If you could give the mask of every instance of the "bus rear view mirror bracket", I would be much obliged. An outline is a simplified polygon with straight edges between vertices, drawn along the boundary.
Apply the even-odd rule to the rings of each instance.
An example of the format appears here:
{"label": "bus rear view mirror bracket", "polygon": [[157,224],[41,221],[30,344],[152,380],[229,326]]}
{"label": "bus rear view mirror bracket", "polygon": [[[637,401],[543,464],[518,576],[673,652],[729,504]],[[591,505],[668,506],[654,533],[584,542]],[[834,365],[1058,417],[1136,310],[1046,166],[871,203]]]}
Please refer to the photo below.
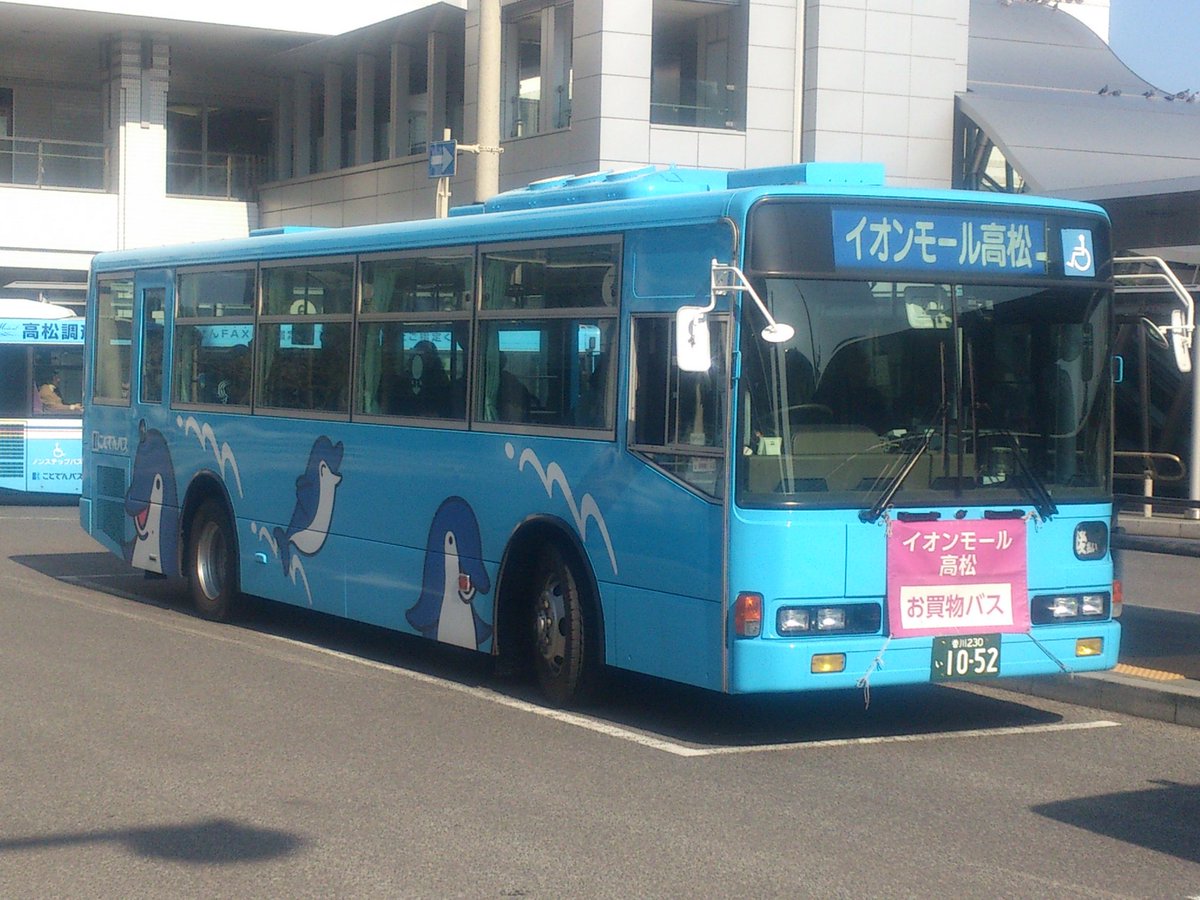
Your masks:
{"label": "bus rear view mirror bracket", "polygon": [[1191,372],[1191,335],[1185,321],[1185,315],[1182,310],[1174,309],[1171,313],[1171,325],[1160,325],[1145,316],[1139,317],[1139,323],[1152,343],[1161,349],[1171,351],[1178,371],[1184,374]]}
{"label": "bus rear view mirror bracket", "polygon": [[1152,334],[1152,338],[1161,346],[1160,337],[1169,341],[1178,371],[1185,374],[1190,373],[1192,368],[1191,354],[1195,328],[1195,304],[1190,292],[1182,283],[1171,267],[1162,257],[1154,256],[1113,257],[1113,264],[1134,266],[1133,271],[1117,271],[1113,277],[1119,288],[1137,288],[1149,283],[1164,282],[1181,306],[1171,309],[1171,321],[1169,325],[1159,325],[1141,316],[1143,326],[1149,331],[1158,331],[1157,337]]}
{"label": "bus rear view mirror bracket", "polygon": [[769,343],[785,343],[793,338],[796,329],[787,324],[777,322],[742,271],[735,264],[721,264],[714,258],[711,263],[710,286],[710,309],[715,307],[718,296],[733,292],[740,292],[749,295],[768,324],[760,333],[760,338]]}

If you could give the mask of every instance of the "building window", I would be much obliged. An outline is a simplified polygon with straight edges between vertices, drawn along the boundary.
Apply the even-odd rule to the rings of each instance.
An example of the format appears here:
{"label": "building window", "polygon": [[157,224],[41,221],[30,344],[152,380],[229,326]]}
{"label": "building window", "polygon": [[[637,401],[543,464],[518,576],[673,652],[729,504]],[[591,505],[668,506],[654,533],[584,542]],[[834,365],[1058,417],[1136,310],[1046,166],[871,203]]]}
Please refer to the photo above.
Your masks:
{"label": "building window", "polygon": [[568,127],[571,119],[573,14],[572,4],[533,6],[524,4],[514,7],[503,25],[503,59],[504,107],[502,111],[505,135],[511,139]]}
{"label": "building window", "polygon": [[167,110],[167,194],[181,196],[198,196],[245,200],[252,199],[259,184],[268,179],[268,164],[271,142],[272,117],[269,111],[233,108],[203,103],[189,103],[170,99]]}
{"label": "building window", "polygon": [[655,0],[653,10],[651,103],[650,120],[655,124],[737,129],[744,128],[746,49],[745,6],[739,2],[703,2],[672,0]]}

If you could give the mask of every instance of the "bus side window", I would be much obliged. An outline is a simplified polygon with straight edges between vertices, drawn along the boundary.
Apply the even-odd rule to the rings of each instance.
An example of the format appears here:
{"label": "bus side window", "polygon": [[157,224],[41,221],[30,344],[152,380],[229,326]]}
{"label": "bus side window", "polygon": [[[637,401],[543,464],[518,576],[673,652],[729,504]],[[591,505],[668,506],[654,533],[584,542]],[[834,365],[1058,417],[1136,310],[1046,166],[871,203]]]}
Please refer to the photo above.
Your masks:
{"label": "bus side window", "polygon": [[166,292],[164,288],[143,289],[142,295],[143,299],[141,345],[140,401],[144,403],[161,403],[163,398],[163,321]]}
{"label": "bus side window", "polygon": [[[27,403],[26,392],[23,387],[32,376],[28,375],[27,348],[18,346],[0,346],[0,372],[13,373],[21,373],[20,377],[11,377],[0,378],[0,417],[22,417],[26,415]],[[39,412],[37,401],[37,384],[30,380],[35,414]]]}
{"label": "bus side window", "polygon": [[518,245],[490,250],[483,255],[482,300],[480,312],[476,398],[478,422],[528,425],[549,430],[582,429],[610,432],[616,426],[611,373],[617,336],[620,245],[613,240],[545,246]]}
{"label": "bus side window", "polygon": [[663,316],[637,318],[634,323],[633,419],[629,439],[632,448],[675,477],[712,496],[719,496],[723,486],[723,435],[726,416],[725,399],[727,392],[726,344],[727,320],[711,314],[708,318],[714,359],[708,372],[681,372],[676,364],[673,319]]}

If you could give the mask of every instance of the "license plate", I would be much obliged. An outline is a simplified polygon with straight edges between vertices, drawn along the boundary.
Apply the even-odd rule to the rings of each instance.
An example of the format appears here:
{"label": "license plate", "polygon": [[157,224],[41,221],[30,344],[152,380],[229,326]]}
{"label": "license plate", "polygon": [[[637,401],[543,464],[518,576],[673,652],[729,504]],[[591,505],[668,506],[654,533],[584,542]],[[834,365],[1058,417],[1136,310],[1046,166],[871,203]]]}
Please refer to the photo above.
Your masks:
{"label": "license plate", "polygon": [[1000,671],[1000,636],[995,634],[983,635],[966,635],[934,638],[932,647],[931,676],[933,680],[947,680],[992,677],[998,676]]}

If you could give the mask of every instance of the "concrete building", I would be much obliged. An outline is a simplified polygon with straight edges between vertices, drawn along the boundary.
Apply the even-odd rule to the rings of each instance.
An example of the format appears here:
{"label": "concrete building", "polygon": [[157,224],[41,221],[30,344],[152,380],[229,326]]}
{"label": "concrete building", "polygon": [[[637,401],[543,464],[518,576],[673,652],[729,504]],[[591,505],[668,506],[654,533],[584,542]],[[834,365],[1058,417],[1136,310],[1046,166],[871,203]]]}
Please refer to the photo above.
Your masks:
{"label": "concrete building", "polygon": [[[157,7],[134,0],[61,3],[0,3],[0,293],[77,300],[91,254],[100,250],[246,234],[251,228],[287,225],[347,225],[432,215],[436,183],[429,178],[428,142],[446,133],[470,144],[476,140],[480,0],[409,3],[409,11],[384,19],[398,4],[350,1],[323,26],[289,15],[298,30],[264,27],[261,10],[187,10],[203,22],[145,14]],[[1019,104],[1052,92],[1043,81],[997,75],[1006,52],[1026,65],[1029,28],[1066,29],[1119,66],[1106,46],[1107,0],[501,0],[501,190],[553,175],[656,163],[733,169],[814,160],[882,161],[892,185],[1059,189],[1032,153],[1043,117],[1016,127],[988,117],[1008,98]],[[452,185],[452,206],[475,200],[474,158],[464,153]],[[1178,103],[1183,133],[1200,134],[1200,107]],[[1039,48],[1051,60],[1066,50],[1053,34]],[[1058,95],[1083,100],[1083,87],[1068,85]],[[1035,62],[1032,72],[1057,71]]]}

